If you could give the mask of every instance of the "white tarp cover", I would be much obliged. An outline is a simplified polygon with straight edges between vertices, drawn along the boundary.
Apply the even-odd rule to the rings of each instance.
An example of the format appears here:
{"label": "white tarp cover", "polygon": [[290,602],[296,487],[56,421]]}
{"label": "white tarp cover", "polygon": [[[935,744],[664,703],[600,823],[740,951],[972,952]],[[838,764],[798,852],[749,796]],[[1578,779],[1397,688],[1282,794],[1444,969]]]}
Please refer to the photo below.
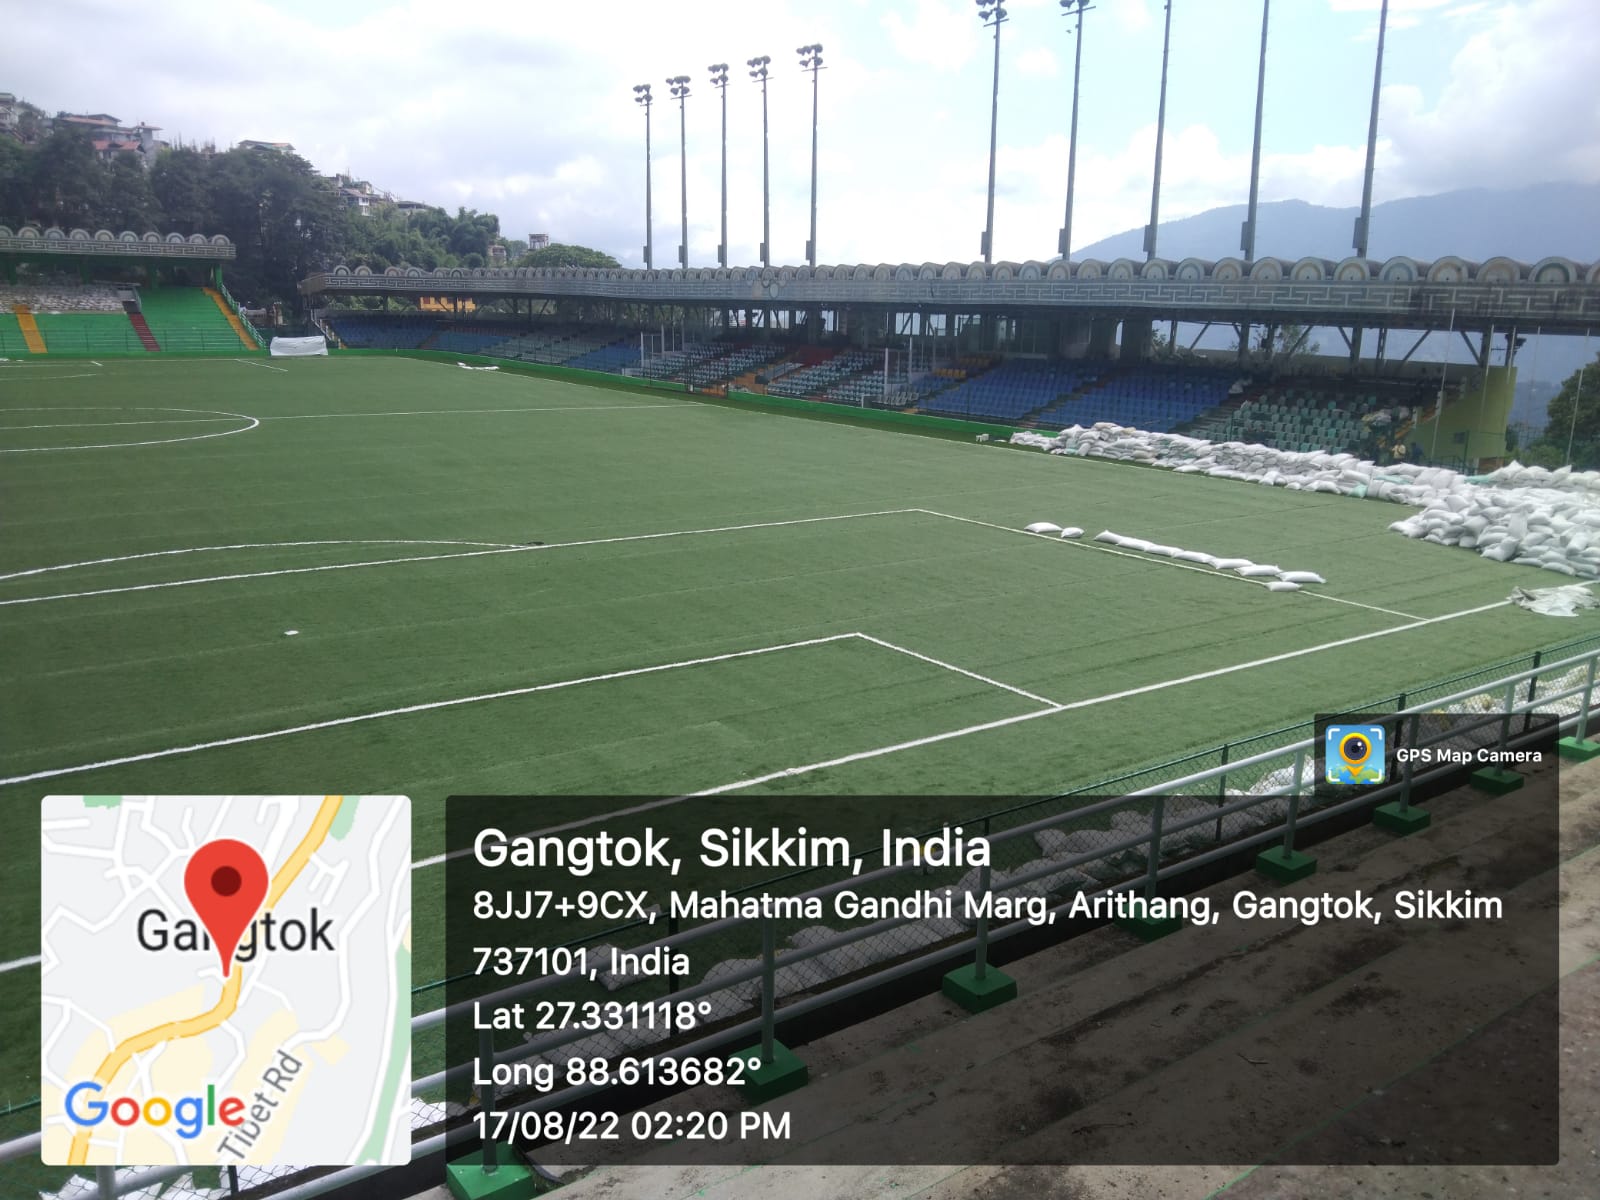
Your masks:
{"label": "white tarp cover", "polygon": [[1512,602],[1532,612],[1553,616],[1574,617],[1580,609],[1600,607],[1600,597],[1596,597],[1585,585],[1580,584],[1541,589],[1514,588],[1509,598]]}
{"label": "white tarp cover", "polygon": [[270,343],[269,354],[274,357],[287,356],[310,356],[321,355],[326,356],[328,352],[325,338],[320,335],[307,337],[273,337]]}

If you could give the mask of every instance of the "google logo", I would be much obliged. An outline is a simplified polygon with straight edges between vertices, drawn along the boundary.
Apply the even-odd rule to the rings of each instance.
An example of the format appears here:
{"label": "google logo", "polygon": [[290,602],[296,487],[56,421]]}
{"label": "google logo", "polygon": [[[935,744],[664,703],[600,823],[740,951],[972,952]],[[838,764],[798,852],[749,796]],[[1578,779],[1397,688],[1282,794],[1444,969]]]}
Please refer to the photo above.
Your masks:
{"label": "google logo", "polygon": [[141,1103],[132,1097],[120,1096],[109,1101],[98,1098],[103,1089],[97,1082],[87,1081],[75,1084],[66,1094],[65,1105],[68,1119],[81,1126],[99,1126],[108,1116],[115,1125],[126,1127],[142,1122],[159,1128],[175,1122],[179,1137],[190,1140],[197,1138],[205,1128],[221,1124],[236,1128],[244,1122],[245,1101],[236,1096],[228,1096],[217,1102],[215,1084],[208,1084],[204,1097],[193,1095],[181,1097],[175,1101],[159,1095],[148,1098]]}

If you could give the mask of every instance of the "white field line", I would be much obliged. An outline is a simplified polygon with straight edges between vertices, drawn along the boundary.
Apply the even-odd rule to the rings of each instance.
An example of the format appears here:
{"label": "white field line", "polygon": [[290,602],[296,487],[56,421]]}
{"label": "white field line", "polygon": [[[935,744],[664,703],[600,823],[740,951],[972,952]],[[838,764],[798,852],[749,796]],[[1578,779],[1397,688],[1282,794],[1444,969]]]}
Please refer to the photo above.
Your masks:
{"label": "white field line", "polygon": [[521,544],[451,539],[336,539],[257,543],[247,543],[174,549],[108,557],[41,567],[0,575],[0,582],[46,573],[90,566],[97,566],[144,559],[201,553],[269,548],[340,545],[394,544],[399,545],[456,545],[501,548],[521,548]]}
{"label": "white field line", "polygon": [[382,417],[428,415],[491,414],[518,413],[635,411],[647,409],[681,409],[710,407],[697,402],[677,401],[672,403],[632,405],[590,405],[427,410],[380,412],[339,412],[292,414],[262,417],[264,421],[307,419]]}
{"label": "white field line", "polygon": [[0,433],[22,430],[66,428],[90,428],[120,426],[137,426],[206,423],[218,423],[239,419],[232,417],[213,417],[209,418],[176,418],[168,420],[113,421],[105,422],[60,423],[25,425],[0,425]]}
{"label": "white field line", "polygon": [[1326,593],[1306,591],[1302,590],[1301,594],[1386,614],[1409,620],[1422,620],[1419,616],[1330,595]]}
{"label": "white field line", "polygon": [[0,607],[240,580],[404,564],[544,551],[590,546],[616,544],[799,525],[901,514],[913,510],[895,509],[665,532],[576,541],[394,558],[230,574],[30,597],[22,597],[0,600]]}
{"label": "white field line", "polygon": [[39,966],[42,961],[42,956],[36,955],[29,957],[21,958],[2,963],[0,963],[0,974],[10,971],[30,966]]}
{"label": "white field line", "polygon": [[[990,723],[985,729],[1052,712],[1061,711],[1063,706],[1031,693],[980,674],[886,641],[860,631],[841,636],[861,640],[891,651],[902,654],[993,687],[1018,695],[1045,706],[1041,711]],[[646,802],[619,810],[615,809],[555,826],[538,829],[525,835],[530,837],[549,836],[621,817],[634,815],[683,802],[692,796],[680,795]],[[462,849],[413,862],[413,870],[441,864],[453,858],[465,856],[469,851]]]}
{"label": "white field line", "polygon": [[99,377],[100,372],[89,372],[87,373],[78,373],[63,375],[53,375],[42,377],[35,377],[29,380],[30,383],[68,379]]}
{"label": "white field line", "polygon": [[289,373],[286,368],[256,362],[236,357],[233,361],[241,363],[245,365],[278,371],[282,373]]}
{"label": "white field line", "polygon": [[993,687],[1008,691],[1048,707],[1061,707],[1057,702],[977,673],[864,633],[857,633],[855,636],[879,646],[973,679]]}
{"label": "white field line", "polygon": [[[154,406],[141,406],[149,409],[189,413],[204,413],[214,417],[231,418],[249,423],[238,428],[213,433],[126,443],[115,443],[16,448],[0,448],[0,454],[8,454],[53,451],[66,451],[109,448],[124,448],[168,444],[230,436],[256,429],[261,423],[259,419],[249,415],[224,412],[220,410],[197,410],[182,408]],[[108,408],[113,406],[80,406],[86,410],[91,407]],[[171,422],[160,421],[156,424],[167,424]],[[29,411],[21,409],[11,411]]]}
{"label": "white field line", "polygon": [[1282,653],[1107,694],[1062,704],[1019,716],[972,726],[840,757],[776,771],[697,792],[692,795],[717,795],[833,767],[879,757],[1045,716],[1087,708],[1290,660],[1319,652],[1388,636],[1508,606],[1507,600]]}
{"label": "white field line", "polygon": [[[1032,532],[982,520],[920,508],[913,511],[952,520],[1044,540],[1085,550],[1091,550],[1161,566],[1169,566],[1196,572],[1208,577],[1225,579],[1264,588],[1269,582],[1159,556],[1148,556],[1142,553],[1113,547],[1090,540],[1062,539],[1058,535]],[[1299,594],[1354,606],[1412,621],[1423,620],[1418,616],[1303,589]]]}
{"label": "white field line", "polygon": [[683,668],[746,658],[856,638],[853,632],[821,637],[645,667],[610,672],[578,678],[415,704],[255,733],[120,757],[75,766],[42,770],[0,780],[0,787],[231,746],[388,718],[564,689],[592,683],[642,676]]}

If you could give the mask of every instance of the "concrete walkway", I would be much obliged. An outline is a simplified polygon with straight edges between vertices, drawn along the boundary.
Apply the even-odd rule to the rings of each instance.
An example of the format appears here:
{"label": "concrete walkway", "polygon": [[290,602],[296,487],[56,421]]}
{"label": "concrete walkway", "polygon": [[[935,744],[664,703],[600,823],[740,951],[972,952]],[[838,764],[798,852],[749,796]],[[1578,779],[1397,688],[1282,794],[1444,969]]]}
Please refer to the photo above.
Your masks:
{"label": "concrete walkway", "polygon": [[[976,1017],[933,995],[802,1048],[813,1083],[768,1108],[792,1112],[797,1138],[750,1167],[635,1162],[597,1167],[560,1190],[570,1200],[829,1198],[1156,1200],[1377,1197],[1398,1200],[1600,1196],[1600,1079],[1600,763],[1562,767],[1558,874],[1548,871],[1553,830],[1536,820],[1542,798],[1548,807],[1552,766],[1506,797],[1465,790],[1429,803],[1434,825],[1402,840],[1365,828],[1320,845],[1318,874],[1286,888],[1238,878],[1209,891],[1224,912],[1241,886],[1267,894],[1387,894],[1402,885],[1506,896],[1503,922],[1450,923],[1407,941],[1399,925],[1343,922],[1311,929],[1290,920],[1189,928],[1147,947],[1109,927],[1006,967],[1021,985],[1018,1000]],[[1562,1149],[1553,1166],[1418,1168],[1405,1162],[1465,1116],[1502,1112],[1492,1073],[1538,1050],[1540,1006],[1559,1005],[1560,1106],[1500,1124],[1508,1156],[1538,1120]],[[948,1148],[958,1163],[1236,1159],[1220,1166],[799,1166],[782,1160],[858,1160],[873,1156],[912,1163]],[[1560,986],[1539,990],[1555,962],[1518,962],[1538,921],[1558,902]],[[737,1096],[703,1088],[671,1099],[665,1108],[739,1110]],[[1256,1166],[1296,1142],[1302,1158],[1390,1164],[1355,1167]],[[1337,1120],[1324,1119],[1329,1095],[1353,1098]],[[1476,1147],[1479,1159],[1497,1162],[1493,1130]]]}

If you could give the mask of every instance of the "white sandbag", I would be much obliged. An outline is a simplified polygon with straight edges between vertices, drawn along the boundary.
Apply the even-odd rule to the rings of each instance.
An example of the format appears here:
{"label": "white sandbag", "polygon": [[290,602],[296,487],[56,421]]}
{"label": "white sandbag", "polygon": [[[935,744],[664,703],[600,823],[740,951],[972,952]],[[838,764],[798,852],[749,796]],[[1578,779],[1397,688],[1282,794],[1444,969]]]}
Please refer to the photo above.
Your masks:
{"label": "white sandbag", "polygon": [[1281,574],[1281,579],[1286,582],[1301,584],[1310,583],[1322,584],[1327,581],[1317,573],[1309,571],[1286,571]]}
{"label": "white sandbag", "polygon": [[1173,556],[1177,559],[1212,567],[1216,566],[1217,560],[1211,555],[1196,551],[1182,550]]}
{"label": "white sandbag", "polygon": [[1083,537],[1084,531],[1082,528],[1069,526],[1061,529],[1060,533],[1060,537],[1074,539]]}
{"label": "white sandbag", "polygon": [[1274,592],[1278,592],[1297,591],[1302,589],[1299,583],[1281,580],[1276,580],[1266,584],[1266,590]]}
{"label": "white sandbag", "polygon": [[1143,552],[1148,551],[1152,544],[1147,540],[1135,537],[1124,537],[1120,543],[1123,548]]}
{"label": "white sandbag", "polygon": [[1044,521],[1039,521],[1026,526],[1026,531],[1032,533],[1056,533],[1060,532],[1061,527],[1053,523]]}
{"label": "white sandbag", "polygon": [[1252,560],[1241,558],[1216,558],[1213,564],[1218,570],[1235,570],[1253,565]]}
{"label": "white sandbag", "polygon": [[1107,543],[1117,545],[1121,545],[1123,541],[1122,536],[1111,531],[1105,530],[1096,535],[1093,541],[1098,542]]}
{"label": "white sandbag", "polygon": [[1237,574],[1249,578],[1255,578],[1271,576],[1276,577],[1281,575],[1281,569],[1274,565],[1252,564],[1247,566],[1236,568]]}

